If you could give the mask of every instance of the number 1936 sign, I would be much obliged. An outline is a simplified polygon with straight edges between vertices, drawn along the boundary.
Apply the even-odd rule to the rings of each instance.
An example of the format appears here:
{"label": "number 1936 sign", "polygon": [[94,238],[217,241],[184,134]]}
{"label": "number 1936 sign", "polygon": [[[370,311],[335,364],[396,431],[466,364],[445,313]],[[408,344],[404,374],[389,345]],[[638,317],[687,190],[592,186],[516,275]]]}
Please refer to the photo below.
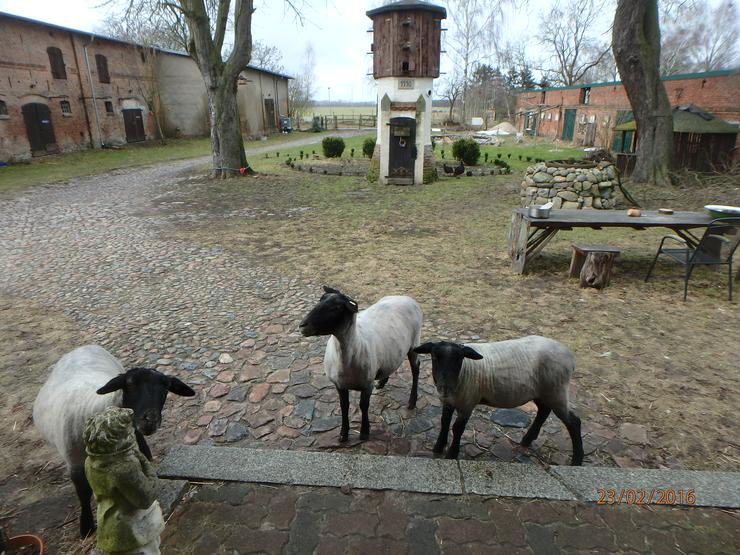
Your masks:
{"label": "number 1936 sign", "polygon": [[403,90],[407,90],[414,89],[414,85],[415,85],[414,79],[399,79],[398,82],[398,89]]}

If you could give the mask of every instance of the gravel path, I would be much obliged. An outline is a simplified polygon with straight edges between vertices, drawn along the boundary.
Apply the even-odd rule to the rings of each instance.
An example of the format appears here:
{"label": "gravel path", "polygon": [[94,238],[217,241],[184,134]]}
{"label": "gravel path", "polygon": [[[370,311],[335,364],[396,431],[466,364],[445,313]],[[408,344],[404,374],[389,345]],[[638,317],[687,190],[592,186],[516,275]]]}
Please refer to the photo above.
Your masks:
{"label": "gravel path", "polygon": [[[84,178],[66,183],[34,188],[16,195],[0,205],[0,291],[64,312],[80,324],[86,342],[104,345],[128,366],[147,365],[179,376],[198,390],[196,398],[168,400],[163,433],[158,435],[158,451],[176,442],[253,444],[275,448],[338,448],[339,410],[336,393],[323,374],[322,359],[325,338],[306,340],[298,334],[297,323],[319,297],[319,283],[304,283],[220,247],[205,248],[178,238],[177,226],[186,220],[229,216],[166,209],[189,184],[189,174],[204,163],[202,158]],[[371,440],[359,444],[356,412],[347,449],[378,453],[429,455],[437,432],[440,410],[427,363],[422,367],[420,397],[416,411],[405,409],[411,374],[406,364],[371,401]],[[528,453],[514,448],[530,418],[525,411],[477,410],[463,439],[465,456],[529,462]],[[570,456],[570,442],[559,420],[549,419],[536,445],[540,458],[563,464]],[[614,432],[584,425],[586,453],[597,449],[586,464],[614,464],[607,454]],[[443,331],[427,329],[425,335],[444,335]],[[628,438],[616,446],[622,450]]]}

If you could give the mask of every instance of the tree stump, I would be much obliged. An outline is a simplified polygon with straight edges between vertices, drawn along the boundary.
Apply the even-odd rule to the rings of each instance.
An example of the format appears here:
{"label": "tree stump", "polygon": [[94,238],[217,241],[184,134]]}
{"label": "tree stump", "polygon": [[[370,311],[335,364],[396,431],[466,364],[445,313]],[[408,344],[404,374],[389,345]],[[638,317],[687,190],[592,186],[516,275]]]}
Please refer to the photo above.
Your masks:
{"label": "tree stump", "polygon": [[570,277],[580,277],[580,287],[592,287],[601,289],[609,285],[613,263],[616,258],[620,253],[619,249],[613,247],[600,245],[574,245],[570,269]]}

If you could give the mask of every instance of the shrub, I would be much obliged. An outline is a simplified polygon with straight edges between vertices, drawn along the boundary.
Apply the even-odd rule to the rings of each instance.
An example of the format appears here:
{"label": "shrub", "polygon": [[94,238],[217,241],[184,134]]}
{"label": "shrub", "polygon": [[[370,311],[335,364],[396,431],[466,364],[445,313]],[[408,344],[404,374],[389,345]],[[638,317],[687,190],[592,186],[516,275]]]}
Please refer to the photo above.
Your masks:
{"label": "shrub", "polygon": [[480,147],[473,139],[459,139],[453,143],[452,149],[454,158],[466,165],[476,165],[480,156]]}
{"label": "shrub", "polygon": [[362,148],[363,155],[368,158],[371,158],[373,154],[376,142],[376,138],[370,137],[364,140]]}
{"label": "shrub", "polygon": [[340,137],[327,137],[322,140],[322,146],[323,152],[325,157],[330,158],[336,158],[341,156],[345,148],[345,144],[344,140]]}

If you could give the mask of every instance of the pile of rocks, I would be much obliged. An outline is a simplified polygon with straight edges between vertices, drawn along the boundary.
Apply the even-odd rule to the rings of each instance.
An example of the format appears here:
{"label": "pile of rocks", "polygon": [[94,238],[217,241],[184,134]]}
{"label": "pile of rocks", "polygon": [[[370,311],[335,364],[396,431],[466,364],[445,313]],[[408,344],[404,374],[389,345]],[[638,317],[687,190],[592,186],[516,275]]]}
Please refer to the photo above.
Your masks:
{"label": "pile of rocks", "polygon": [[612,209],[615,205],[615,191],[618,186],[617,171],[611,162],[603,161],[601,162],[542,162],[527,168],[520,192],[522,206],[539,205],[552,201],[554,208],[573,209],[589,208],[602,209]]}

